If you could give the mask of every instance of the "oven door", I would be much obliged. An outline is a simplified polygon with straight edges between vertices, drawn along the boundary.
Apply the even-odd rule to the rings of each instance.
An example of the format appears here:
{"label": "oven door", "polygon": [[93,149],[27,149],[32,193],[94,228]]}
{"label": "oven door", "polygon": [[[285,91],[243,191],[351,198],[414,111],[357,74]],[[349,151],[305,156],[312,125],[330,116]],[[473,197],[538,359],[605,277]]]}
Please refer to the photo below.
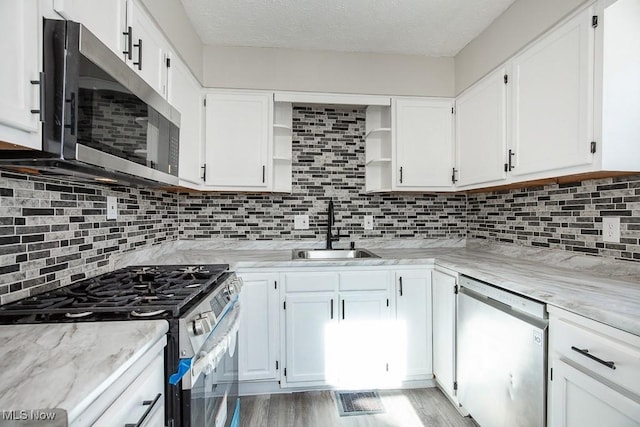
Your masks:
{"label": "oven door", "polygon": [[227,312],[213,332],[207,339],[196,357],[191,370],[191,387],[189,400],[183,403],[189,406],[190,427],[199,426],[224,427],[222,426],[239,426],[238,365],[237,337],[239,314],[239,304],[234,304]]}

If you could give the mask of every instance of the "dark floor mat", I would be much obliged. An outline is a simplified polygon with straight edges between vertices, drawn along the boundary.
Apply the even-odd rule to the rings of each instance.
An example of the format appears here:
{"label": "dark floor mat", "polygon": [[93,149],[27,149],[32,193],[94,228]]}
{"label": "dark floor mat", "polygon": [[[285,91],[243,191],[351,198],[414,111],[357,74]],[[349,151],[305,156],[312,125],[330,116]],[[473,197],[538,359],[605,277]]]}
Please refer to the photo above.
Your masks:
{"label": "dark floor mat", "polygon": [[384,413],[385,409],[378,392],[374,391],[359,391],[355,392],[335,392],[338,410],[340,416],[349,416],[371,414]]}

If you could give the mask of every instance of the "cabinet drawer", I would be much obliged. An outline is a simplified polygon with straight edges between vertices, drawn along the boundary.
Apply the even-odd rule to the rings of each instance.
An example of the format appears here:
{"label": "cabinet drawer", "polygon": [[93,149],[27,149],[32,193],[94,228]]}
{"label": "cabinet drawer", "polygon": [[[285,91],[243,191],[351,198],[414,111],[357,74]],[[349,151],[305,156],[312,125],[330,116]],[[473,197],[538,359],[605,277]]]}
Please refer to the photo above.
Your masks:
{"label": "cabinet drawer", "polygon": [[[163,352],[160,352],[134,381],[100,417],[93,425],[96,426],[109,426],[131,424],[135,424],[140,420],[148,409],[150,410],[141,426],[151,426],[152,419],[160,419],[164,420],[164,385],[163,381],[164,373],[164,359]],[[154,403],[154,400],[159,394],[160,396]]]}
{"label": "cabinet drawer", "polygon": [[338,284],[338,273],[316,272],[311,272],[309,273],[288,273],[284,275],[285,288],[286,292],[307,292],[330,291],[336,291]]}
{"label": "cabinet drawer", "polygon": [[340,273],[340,285],[339,287],[340,291],[378,290],[387,290],[390,284],[389,273],[388,271],[362,271],[360,272],[346,272]]}
{"label": "cabinet drawer", "polygon": [[[569,319],[552,319],[550,326],[550,333],[551,339],[550,348],[564,360],[569,360],[618,385],[640,396],[640,347],[630,343],[638,342],[639,338],[594,322],[595,328],[591,328],[587,325],[575,323]],[[613,362],[615,369],[593,359],[597,358],[603,362]],[[607,329],[611,329],[612,334],[607,334]],[[585,318],[585,323],[591,321]],[[627,340],[624,335],[628,335]]]}

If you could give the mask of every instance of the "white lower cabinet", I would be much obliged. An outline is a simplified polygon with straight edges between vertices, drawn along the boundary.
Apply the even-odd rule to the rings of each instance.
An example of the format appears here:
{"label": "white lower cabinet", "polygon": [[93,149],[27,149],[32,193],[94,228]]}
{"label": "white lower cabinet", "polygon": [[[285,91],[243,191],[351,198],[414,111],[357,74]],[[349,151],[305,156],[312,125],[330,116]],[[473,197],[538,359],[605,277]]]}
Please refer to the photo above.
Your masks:
{"label": "white lower cabinet", "polygon": [[436,381],[442,390],[454,401],[456,393],[456,309],[457,280],[459,276],[455,272],[438,267],[432,271],[433,303],[433,371]]}
{"label": "white lower cabinet", "polygon": [[391,364],[392,373],[398,376],[402,380],[420,379],[431,378],[433,373],[432,364],[431,311],[431,282],[430,269],[395,271],[395,288],[396,316],[395,345],[394,363]]}
{"label": "white lower cabinet", "polygon": [[239,348],[238,373],[240,381],[267,380],[277,380],[279,364],[277,359],[279,350],[278,346],[279,330],[278,305],[278,273],[260,273],[246,274],[238,271],[239,276],[243,279],[243,285],[240,295],[241,313],[239,331]]}
{"label": "white lower cabinet", "polygon": [[548,401],[549,411],[548,424],[552,427],[593,427],[600,426],[623,427],[640,426],[640,337],[615,329],[605,325],[550,306],[549,343],[549,385]]}

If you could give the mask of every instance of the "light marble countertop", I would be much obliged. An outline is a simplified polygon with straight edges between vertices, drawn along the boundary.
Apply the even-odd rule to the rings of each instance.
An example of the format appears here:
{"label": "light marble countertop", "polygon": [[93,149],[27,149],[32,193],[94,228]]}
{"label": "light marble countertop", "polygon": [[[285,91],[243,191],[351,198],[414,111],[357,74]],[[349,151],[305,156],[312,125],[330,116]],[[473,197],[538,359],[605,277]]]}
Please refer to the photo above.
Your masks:
{"label": "light marble countertop", "polygon": [[9,410],[57,408],[66,410],[70,423],[80,414],[127,369],[168,331],[168,323],[162,320],[150,321],[133,321],[63,323],[55,324],[25,324],[0,326],[0,410]]}
{"label": "light marble countertop", "polygon": [[228,242],[184,241],[174,242],[170,250],[164,249],[155,254],[128,257],[128,264],[145,263],[154,264],[225,263],[235,270],[242,270],[254,268],[275,269],[296,267],[311,268],[348,266],[439,265],[517,293],[575,313],[631,333],[640,336],[640,263],[618,261],[557,250],[528,248],[514,245],[489,244],[482,241],[423,241],[419,243],[410,240],[401,242],[362,242],[356,247],[365,247],[381,257],[376,259],[325,261],[291,260],[292,248],[322,247],[299,242]]}

